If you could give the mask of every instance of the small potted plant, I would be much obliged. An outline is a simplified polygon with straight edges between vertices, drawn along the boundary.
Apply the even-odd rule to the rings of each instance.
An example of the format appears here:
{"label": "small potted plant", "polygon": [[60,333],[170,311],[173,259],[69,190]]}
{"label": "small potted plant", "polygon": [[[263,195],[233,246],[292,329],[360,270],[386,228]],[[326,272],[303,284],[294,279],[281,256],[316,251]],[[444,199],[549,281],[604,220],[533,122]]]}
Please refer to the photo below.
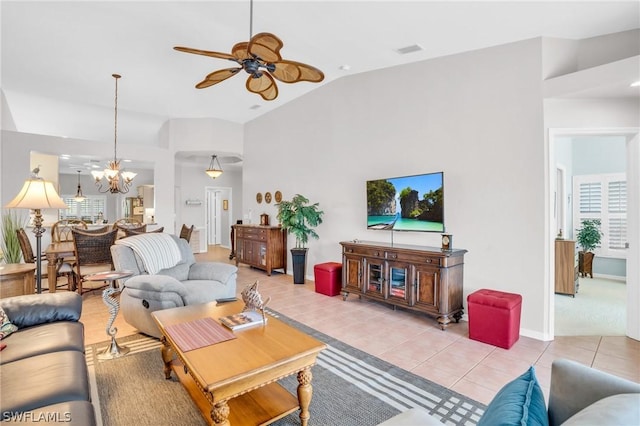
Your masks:
{"label": "small potted plant", "polygon": [[588,273],[593,279],[592,266],[594,255],[593,250],[600,244],[602,234],[600,230],[601,221],[598,219],[587,219],[582,221],[582,227],[577,230],[576,240],[578,244],[582,249],[578,254],[579,256],[579,272],[584,278]]}
{"label": "small potted plant", "polygon": [[306,245],[310,237],[318,239],[318,234],[312,229],[322,223],[323,211],[319,210],[319,203],[309,204],[309,200],[300,194],[296,194],[291,201],[281,201],[278,205],[278,212],[277,217],[283,229],[295,236],[296,242],[295,247],[291,249],[292,257],[294,280],[294,284],[304,284],[306,264],[306,256],[307,250]]}

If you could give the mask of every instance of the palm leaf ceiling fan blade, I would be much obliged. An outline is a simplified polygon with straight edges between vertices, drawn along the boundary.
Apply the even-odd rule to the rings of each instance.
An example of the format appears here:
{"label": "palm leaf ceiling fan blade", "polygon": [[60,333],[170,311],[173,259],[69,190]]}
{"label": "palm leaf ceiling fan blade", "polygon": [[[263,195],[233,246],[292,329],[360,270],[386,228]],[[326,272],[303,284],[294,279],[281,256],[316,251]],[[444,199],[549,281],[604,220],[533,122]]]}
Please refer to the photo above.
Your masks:
{"label": "palm leaf ceiling fan blade", "polygon": [[221,82],[225,80],[238,73],[243,68],[231,68],[218,70],[211,73],[206,76],[204,80],[199,83],[194,87],[201,89],[206,88]]}
{"label": "palm leaf ceiling fan blade", "polygon": [[278,95],[278,91],[277,86],[272,76],[268,73],[264,73],[258,77],[249,76],[246,83],[246,87],[248,91],[259,94],[263,99],[269,101],[275,99]]}
{"label": "palm leaf ceiling fan blade", "polygon": [[232,49],[232,55],[240,61],[251,58],[251,56],[248,49],[249,43],[247,42],[242,42],[235,44]]}
{"label": "palm leaf ceiling fan blade", "polygon": [[250,54],[265,62],[270,63],[282,60],[279,51],[283,46],[283,42],[276,36],[270,33],[259,33],[252,37],[247,48]]}
{"label": "palm leaf ceiling fan blade", "polygon": [[276,68],[271,72],[271,75],[280,81],[287,83],[294,83],[302,81],[319,82],[324,79],[324,74],[318,69],[306,64],[294,61],[283,60],[273,64]]}
{"label": "palm leaf ceiling fan blade", "polygon": [[230,60],[237,61],[237,58],[229,54],[225,53],[190,48],[178,46],[177,45],[174,49],[181,52],[197,54],[207,56],[224,59],[228,59]]}
{"label": "palm leaf ceiling fan blade", "polygon": [[[195,86],[199,89],[209,87],[227,79],[244,69],[249,75],[246,85],[247,90],[260,95],[266,101],[274,100],[278,95],[278,89],[274,78],[286,83],[293,83],[304,81],[317,83],[324,79],[324,74],[318,68],[302,63],[282,59],[280,52],[283,46],[282,40],[270,33],[263,32],[250,37],[250,41],[236,43],[233,47],[230,54],[177,46],[173,49],[183,52],[223,59],[231,60],[239,64],[241,68],[230,68],[215,71],[209,74]],[[251,0],[250,27],[250,35],[252,32],[253,6],[253,0]]]}

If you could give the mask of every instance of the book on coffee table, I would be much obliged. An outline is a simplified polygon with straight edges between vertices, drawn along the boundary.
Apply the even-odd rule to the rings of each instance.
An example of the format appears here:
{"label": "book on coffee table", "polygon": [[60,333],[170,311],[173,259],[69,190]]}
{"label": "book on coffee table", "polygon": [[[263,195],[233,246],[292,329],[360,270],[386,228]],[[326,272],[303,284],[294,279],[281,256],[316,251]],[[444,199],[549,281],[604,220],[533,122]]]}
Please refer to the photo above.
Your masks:
{"label": "book on coffee table", "polygon": [[235,331],[238,330],[253,326],[265,324],[267,322],[267,318],[261,313],[256,311],[246,311],[239,313],[235,314],[226,316],[219,318],[220,322],[224,325],[230,329]]}

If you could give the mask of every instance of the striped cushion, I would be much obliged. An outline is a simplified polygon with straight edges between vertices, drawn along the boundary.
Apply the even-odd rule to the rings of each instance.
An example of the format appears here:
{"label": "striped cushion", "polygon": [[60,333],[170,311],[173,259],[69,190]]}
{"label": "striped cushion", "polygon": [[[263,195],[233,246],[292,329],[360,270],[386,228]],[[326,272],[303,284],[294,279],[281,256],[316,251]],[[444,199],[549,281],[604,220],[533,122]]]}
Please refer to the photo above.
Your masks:
{"label": "striped cushion", "polygon": [[155,274],[163,269],[170,268],[178,264],[181,260],[181,256],[179,248],[175,240],[169,234],[159,233],[146,233],[122,239],[116,241],[115,244],[124,245],[130,247],[141,259],[148,274]]}

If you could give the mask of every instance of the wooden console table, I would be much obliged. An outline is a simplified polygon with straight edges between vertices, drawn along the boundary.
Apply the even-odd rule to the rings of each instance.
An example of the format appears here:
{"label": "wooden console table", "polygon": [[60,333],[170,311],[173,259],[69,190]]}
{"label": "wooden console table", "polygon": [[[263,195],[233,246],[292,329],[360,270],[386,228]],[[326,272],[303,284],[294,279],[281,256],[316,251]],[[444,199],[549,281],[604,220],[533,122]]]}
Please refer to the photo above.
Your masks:
{"label": "wooden console table", "polygon": [[250,225],[246,224],[237,224],[232,226],[235,234],[235,252],[236,266],[240,263],[244,263],[259,269],[265,270],[270,277],[272,270],[282,268],[286,274],[287,252],[286,254],[287,237],[286,232],[279,226]]}
{"label": "wooden console table", "polygon": [[21,264],[6,264],[0,265],[0,298],[4,298],[35,293],[35,273],[36,265],[33,263],[23,263]]}
{"label": "wooden console table", "polygon": [[350,292],[365,297],[409,309],[426,313],[435,317],[443,331],[451,321],[458,322],[463,314],[463,274],[464,254],[468,251],[463,249],[444,251],[438,248],[407,245],[393,245],[385,243],[361,241],[357,242],[341,242],[343,257],[342,280],[343,297],[345,301]]}

